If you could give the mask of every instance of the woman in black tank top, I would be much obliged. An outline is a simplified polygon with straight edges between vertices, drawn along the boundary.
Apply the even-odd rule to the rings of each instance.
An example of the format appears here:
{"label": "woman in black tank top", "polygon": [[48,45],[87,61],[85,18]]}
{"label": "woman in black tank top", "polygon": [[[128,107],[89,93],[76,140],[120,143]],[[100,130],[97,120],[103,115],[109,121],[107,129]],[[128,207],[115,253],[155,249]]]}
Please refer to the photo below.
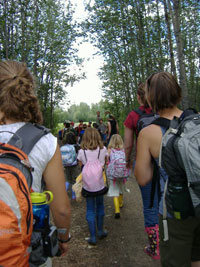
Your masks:
{"label": "woman in black tank top", "polygon": [[110,139],[113,134],[117,134],[119,133],[119,129],[118,124],[114,117],[110,114],[109,113],[107,126],[108,128],[107,143],[108,146]]}

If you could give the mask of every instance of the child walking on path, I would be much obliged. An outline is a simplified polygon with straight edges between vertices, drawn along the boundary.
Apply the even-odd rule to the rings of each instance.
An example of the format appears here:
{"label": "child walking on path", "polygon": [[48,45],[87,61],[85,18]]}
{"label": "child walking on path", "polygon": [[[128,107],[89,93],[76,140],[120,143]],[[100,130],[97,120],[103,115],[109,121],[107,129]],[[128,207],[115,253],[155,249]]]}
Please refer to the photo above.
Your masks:
{"label": "child walking on path", "polygon": [[118,134],[114,134],[111,138],[108,147],[108,153],[107,151],[108,159],[108,164],[106,172],[107,172],[107,177],[110,181],[109,190],[107,195],[111,197],[113,197],[115,210],[115,217],[116,219],[120,218],[120,208],[122,208],[123,204],[123,196],[125,189],[125,184],[129,175],[130,175],[130,171],[126,166],[125,154],[124,149],[124,145],[122,137]]}
{"label": "child walking on path", "polygon": [[78,165],[77,155],[79,147],[77,144],[76,140],[76,136],[73,132],[69,132],[65,134],[64,143],[64,145],[60,147],[61,152],[62,160],[64,168],[65,177],[66,181],[66,190],[70,192],[71,192],[71,199],[74,200],[75,198],[75,194],[73,190],[72,189],[73,184],[76,182],[76,178],[79,174],[80,172],[80,168]]}
{"label": "child walking on path", "polygon": [[101,137],[97,129],[89,127],[85,130],[81,144],[81,149],[79,150],[78,157],[79,163],[82,168],[83,189],[82,193],[86,200],[86,219],[88,223],[90,235],[90,237],[87,242],[92,245],[96,245],[96,223],[97,225],[97,234],[100,240],[101,239],[107,236],[107,232],[103,230],[104,216],[105,215],[104,208],[104,199],[103,195],[107,192],[107,188],[104,184],[103,173],[103,167],[105,163],[105,159],[107,151],[102,142]]}

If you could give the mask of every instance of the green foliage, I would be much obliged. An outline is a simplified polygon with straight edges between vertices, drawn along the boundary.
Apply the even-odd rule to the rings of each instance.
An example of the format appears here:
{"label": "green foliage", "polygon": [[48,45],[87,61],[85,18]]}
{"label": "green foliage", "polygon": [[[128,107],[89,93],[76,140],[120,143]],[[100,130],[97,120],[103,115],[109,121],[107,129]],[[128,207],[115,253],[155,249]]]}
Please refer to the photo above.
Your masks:
{"label": "green foliage", "polygon": [[[125,0],[121,1],[111,0],[103,0],[85,1],[88,12],[88,19],[83,23],[78,23],[73,20],[74,11],[72,5],[73,1],[45,0],[1,0],[0,5],[0,59],[14,59],[26,62],[36,78],[37,86],[37,94],[39,98],[44,118],[45,125],[56,131],[55,125],[61,125],[66,118],[77,123],[80,119],[87,121],[96,121],[96,111],[100,111],[101,115],[105,120],[105,112],[111,112],[119,122],[120,133],[123,133],[123,123],[129,111],[137,106],[136,91],[138,84],[143,81],[153,72],[163,70],[172,72],[177,78],[182,86],[184,99],[183,103],[198,109],[200,100],[200,82],[199,75],[200,53],[200,23],[199,0],[175,0],[171,1],[163,0]],[[76,47],[79,40],[89,39],[97,47],[99,52],[104,57],[104,64],[101,69],[99,75],[103,82],[102,90],[105,101],[89,106],[86,102],[79,105],[71,105],[67,111],[63,111],[60,107],[64,104],[69,105],[70,96],[65,92],[64,88],[85,77],[81,70],[83,59],[79,58]],[[79,71],[75,73],[70,72],[72,66],[76,66]]]}
{"label": "green foliage", "polygon": [[68,85],[83,78],[81,71],[77,74],[70,74],[70,66],[75,65],[81,67],[82,61],[77,55],[77,50],[74,45],[81,34],[79,30],[79,25],[73,21],[73,15],[74,11],[69,0],[64,4],[57,0],[47,0],[43,1],[39,0],[10,0],[2,0],[0,3],[0,55],[1,59],[13,59],[26,62],[28,66],[34,74],[37,80],[37,94],[39,98],[44,118],[44,122],[47,127],[53,128],[54,122],[54,109],[63,103],[67,104],[68,101],[66,91],[63,89]]}
{"label": "green foliage", "polygon": [[87,103],[85,103],[83,102],[78,105],[71,105],[68,109],[67,111],[63,111],[60,109],[56,109],[54,118],[55,116],[57,118],[55,122],[56,124],[65,122],[64,121],[64,120],[68,120],[77,123],[81,120],[82,120],[85,122],[93,121],[94,123],[96,120],[96,112],[99,110],[104,119],[105,108],[104,110],[104,103],[105,102],[101,101],[97,104],[92,104],[91,108]]}
{"label": "green foliage", "polygon": [[122,1],[108,0],[95,0],[94,4],[90,2],[86,7],[90,14],[85,24],[85,28],[91,40],[99,48],[99,52],[104,58],[104,65],[100,72],[100,77],[103,82],[103,93],[106,100],[105,105],[111,108],[115,116],[121,120],[128,112],[134,108],[137,103],[136,98],[136,90],[139,83],[147,78],[152,72],[164,70],[171,72],[178,78],[183,90],[183,101],[187,105],[194,106],[200,101],[199,94],[200,85],[198,77],[199,75],[199,70],[200,24],[200,15],[198,1],[185,0],[181,1],[175,0],[171,1],[129,0]]}

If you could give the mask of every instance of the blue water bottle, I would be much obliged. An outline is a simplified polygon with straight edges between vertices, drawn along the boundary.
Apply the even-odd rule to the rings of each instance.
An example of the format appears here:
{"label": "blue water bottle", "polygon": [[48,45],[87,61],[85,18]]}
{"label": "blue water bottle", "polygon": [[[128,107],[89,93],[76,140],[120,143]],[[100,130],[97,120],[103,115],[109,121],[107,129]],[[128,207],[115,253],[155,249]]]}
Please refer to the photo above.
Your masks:
{"label": "blue water bottle", "polygon": [[49,213],[49,205],[53,200],[53,193],[50,191],[44,191],[43,193],[33,192],[31,194],[31,198],[33,210],[33,224],[34,230],[39,230],[44,229],[46,225],[48,225],[50,220]]}

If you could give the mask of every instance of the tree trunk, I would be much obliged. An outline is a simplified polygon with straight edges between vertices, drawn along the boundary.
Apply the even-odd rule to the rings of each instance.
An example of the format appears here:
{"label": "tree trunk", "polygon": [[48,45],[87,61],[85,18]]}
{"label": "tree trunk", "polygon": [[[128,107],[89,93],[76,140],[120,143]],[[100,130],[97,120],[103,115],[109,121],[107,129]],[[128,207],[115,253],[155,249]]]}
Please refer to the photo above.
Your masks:
{"label": "tree trunk", "polygon": [[8,39],[8,34],[7,19],[8,14],[7,5],[7,0],[4,0],[4,18],[5,16],[4,25],[4,46],[5,54],[5,58],[8,59],[8,42],[9,44]]}
{"label": "tree trunk", "polygon": [[[180,85],[182,89],[182,108],[184,109],[188,108],[189,104],[188,97],[187,80],[186,79],[185,66],[183,50],[183,45],[181,33],[180,22],[180,0],[173,0],[173,4],[172,19],[173,23],[174,31],[176,42],[177,48],[177,52],[179,67],[180,81]],[[170,0],[168,0],[168,4],[171,11],[172,10]]]}
{"label": "tree trunk", "polygon": [[165,13],[165,17],[166,25],[167,29],[168,41],[170,56],[171,71],[173,75],[177,78],[176,68],[174,58],[173,46],[172,39],[171,29],[170,24],[170,20],[169,13],[168,13],[166,0],[163,0]]}

